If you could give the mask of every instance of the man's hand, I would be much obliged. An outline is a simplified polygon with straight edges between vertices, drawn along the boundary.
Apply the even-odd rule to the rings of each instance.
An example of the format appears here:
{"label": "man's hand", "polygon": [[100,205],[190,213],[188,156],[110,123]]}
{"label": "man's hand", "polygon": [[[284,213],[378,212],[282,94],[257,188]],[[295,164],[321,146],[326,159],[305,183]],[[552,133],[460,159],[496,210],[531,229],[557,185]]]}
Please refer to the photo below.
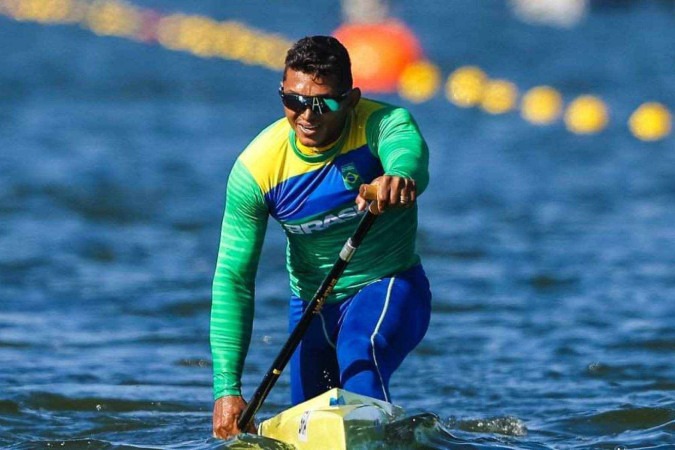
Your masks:
{"label": "man's hand", "polygon": [[[241,396],[226,396],[217,399],[214,404],[213,419],[213,435],[215,438],[228,439],[243,432],[238,427],[237,422],[247,404]],[[256,427],[252,420],[249,428],[245,431],[249,433],[256,433]]]}
{"label": "man's hand", "polygon": [[[395,176],[383,175],[373,180],[371,185],[377,185],[377,197],[374,206],[371,210],[374,214],[380,214],[390,207],[395,206],[401,206],[410,207],[416,200],[416,185],[414,179]],[[368,205],[370,198],[365,198],[362,194],[362,189],[355,201],[359,210],[364,211]]]}

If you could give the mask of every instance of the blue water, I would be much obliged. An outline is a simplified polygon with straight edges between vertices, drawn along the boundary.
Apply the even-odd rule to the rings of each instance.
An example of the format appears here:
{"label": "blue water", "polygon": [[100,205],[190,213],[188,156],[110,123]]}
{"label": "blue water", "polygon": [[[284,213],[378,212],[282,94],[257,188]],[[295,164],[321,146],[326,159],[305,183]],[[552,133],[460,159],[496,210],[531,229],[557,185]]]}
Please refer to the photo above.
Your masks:
{"label": "blue water", "polygon": [[[626,128],[627,117],[642,101],[657,100],[675,109],[675,7],[671,1],[594,1],[590,15],[574,29],[558,29],[517,21],[503,0],[418,1],[392,4],[393,13],[416,31],[428,57],[447,74],[463,64],[477,64],[492,76],[510,79],[522,89],[545,83],[560,89],[566,101],[589,92],[602,96],[611,110],[611,125],[597,136],[574,136],[560,124],[534,128],[514,113],[498,116],[454,107],[441,96],[417,106],[392,95],[376,97],[410,107],[430,144],[432,185],[421,199],[419,248],[434,289],[434,316],[426,339],[391,380],[394,399],[411,417],[394,430],[395,439],[375,448],[396,448],[675,449],[675,144],[672,136],[656,143],[641,143]],[[215,261],[227,174],[238,153],[259,130],[282,113],[275,94],[279,73],[231,61],[204,59],[133,41],[99,37],[76,26],[45,26],[0,19],[0,442],[4,448],[212,448],[246,446],[248,442],[211,440],[211,369],[208,335],[210,283]],[[141,6],[235,20],[294,39],[307,34],[330,33],[341,22],[338,2],[220,2],[212,0],[195,3],[156,0],[137,3]],[[286,337],[284,314],[287,293],[282,232],[271,224],[258,277],[256,321],[244,379],[245,395],[251,395]],[[288,406],[288,377],[284,374],[258,415],[264,420]]]}

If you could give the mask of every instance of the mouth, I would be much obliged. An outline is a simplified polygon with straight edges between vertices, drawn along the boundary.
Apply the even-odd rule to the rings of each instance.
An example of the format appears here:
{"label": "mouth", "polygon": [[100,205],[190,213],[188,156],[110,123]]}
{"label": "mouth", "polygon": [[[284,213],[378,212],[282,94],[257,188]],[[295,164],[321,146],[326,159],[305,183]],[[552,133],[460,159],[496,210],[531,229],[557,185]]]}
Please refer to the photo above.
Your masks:
{"label": "mouth", "polygon": [[308,135],[314,134],[318,131],[319,127],[319,125],[318,124],[298,123],[297,127],[303,134]]}

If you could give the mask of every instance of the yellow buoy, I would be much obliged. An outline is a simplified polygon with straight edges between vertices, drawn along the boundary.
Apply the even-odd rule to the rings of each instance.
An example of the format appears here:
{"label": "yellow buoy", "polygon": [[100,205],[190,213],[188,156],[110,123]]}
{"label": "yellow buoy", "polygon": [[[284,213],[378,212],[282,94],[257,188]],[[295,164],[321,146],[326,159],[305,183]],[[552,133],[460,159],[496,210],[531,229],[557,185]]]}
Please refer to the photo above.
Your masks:
{"label": "yellow buoy", "polygon": [[568,130],[577,134],[591,134],[596,133],[604,129],[607,125],[609,118],[608,110],[604,102],[597,97],[589,95],[583,95],[574,100],[567,108],[564,119]]}
{"label": "yellow buoy", "polygon": [[629,118],[629,127],[633,135],[639,139],[646,141],[655,141],[663,138],[670,133],[672,120],[671,115],[667,108],[662,104],[655,102],[648,102],[641,105]]}
{"label": "yellow buoy", "polygon": [[485,85],[481,102],[481,107],[490,114],[500,114],[505,113],[513,109],[517,101],[518,91],[517,87],[511,82],[504,80],[489,80]]}
{"label": "yellow buoy", "polygon": [[479,68],[474,66],[465,66],[454,71],[448,78],[445,87],[446,98],[456,105],[462,107],[470,107],[479,104],[483,96],[484,88],[487,82],[487,77],[483,71]]}
{"label": "yellow buoy", "polygon": [[142,19],[140,11],[131,5],[120,2],[98,2],[91,5],[88,10],[86,18],[83,24],[96,34],[105,36],[134,37],[142,24]]}
{"label": "yellow buoy", "polygon": [[440,85],[441,75],[440,69],[429,61],[419,61],[408,65],[404,70],[399,79],[398,90],[400,96],[414,103],[420,103],[428,100],[436,94]]}
{"label": "yellow buoy", "polygon": [[539,125],[549,124],[557,120],[561,113],[562,109],[562,98],[559,92],[551,87],[547,86],[539,86],[531,89],[524,95],[521,104],[521,114],[523,118],[531,123]]}

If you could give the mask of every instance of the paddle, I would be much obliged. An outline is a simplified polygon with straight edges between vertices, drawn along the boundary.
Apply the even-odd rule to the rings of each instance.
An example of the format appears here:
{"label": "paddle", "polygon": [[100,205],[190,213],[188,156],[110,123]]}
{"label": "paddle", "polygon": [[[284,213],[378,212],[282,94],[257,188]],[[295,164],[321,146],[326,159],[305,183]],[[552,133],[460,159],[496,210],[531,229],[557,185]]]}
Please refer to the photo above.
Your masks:
{"label": "paddle", "polygon": [[[353,235],[347,240],[339,254],[339,257],[306,308],[298,323],[292,332],[241,415],[237,423],[240,430],[246,430],[290,359],[309,326],[313,316],[319,313],[340,277],[377,217],[371,210],[375,205],[371,202]],[[371,199],[374,191],[363,186],[361,194],[364,198]]]}

